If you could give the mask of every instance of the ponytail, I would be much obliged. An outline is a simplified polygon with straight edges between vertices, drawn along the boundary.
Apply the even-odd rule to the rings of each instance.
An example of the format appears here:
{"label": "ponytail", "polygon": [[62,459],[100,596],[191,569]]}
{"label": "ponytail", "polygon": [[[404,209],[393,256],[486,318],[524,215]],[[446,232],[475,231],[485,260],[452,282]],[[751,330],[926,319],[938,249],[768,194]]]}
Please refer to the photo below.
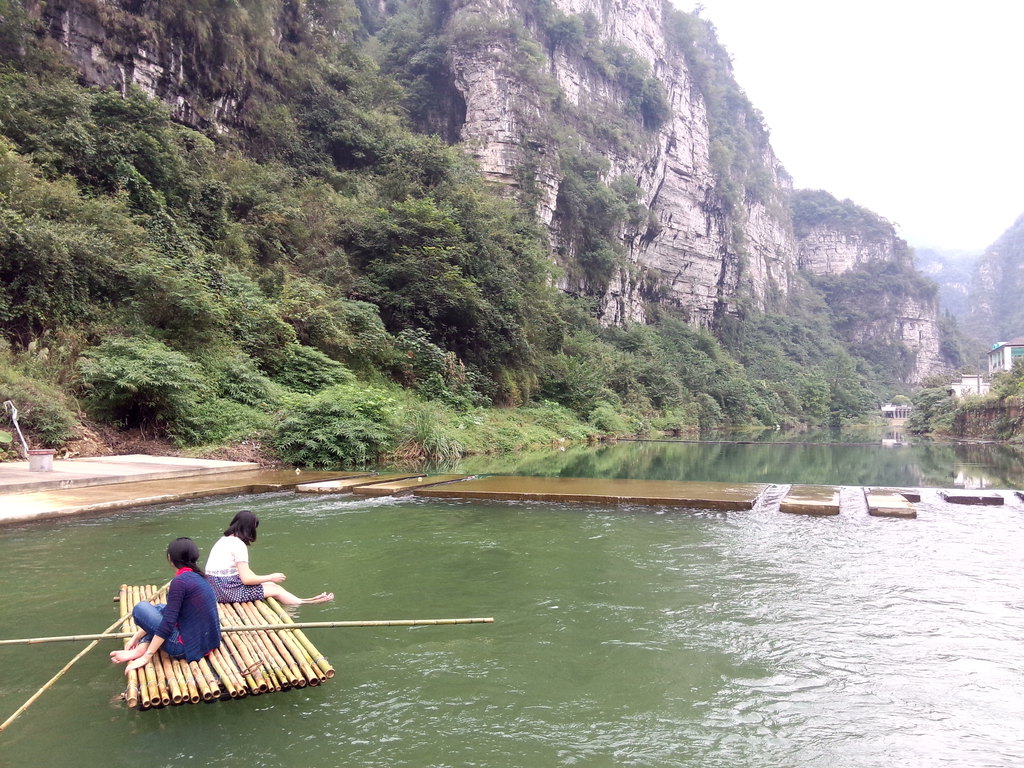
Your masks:
{"label": "ponytail", "polygon": [[198,564],[200,554],[197,546],[192,539],[185,537],[181,537],[171,542],[167,549],[167,555],[170,561],[175,568],[189,568],[201,576],[205,577],[205,574]]}

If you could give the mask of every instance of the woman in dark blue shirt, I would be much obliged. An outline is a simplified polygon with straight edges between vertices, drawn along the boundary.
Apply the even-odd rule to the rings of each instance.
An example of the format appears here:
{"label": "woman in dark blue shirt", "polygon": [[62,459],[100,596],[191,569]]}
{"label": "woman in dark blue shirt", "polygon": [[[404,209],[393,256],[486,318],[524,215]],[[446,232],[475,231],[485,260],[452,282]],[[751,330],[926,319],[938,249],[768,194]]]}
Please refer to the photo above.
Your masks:
{"label": "woman in dark blue shirt", "polygon": [[129,663],[125,672],[144,666],[157,651],[162,649],[170,656],[195,662],[220,645],[220,628],[215,595],[198,564],[199,550],[190,538],[178,538],[167,547],[167,558],[176,573],[170,584],[165,605],[154,605],[147,601],[138,603],[133,610],[133,618],[139,628],[126,649],[109,654],[114,663]]}

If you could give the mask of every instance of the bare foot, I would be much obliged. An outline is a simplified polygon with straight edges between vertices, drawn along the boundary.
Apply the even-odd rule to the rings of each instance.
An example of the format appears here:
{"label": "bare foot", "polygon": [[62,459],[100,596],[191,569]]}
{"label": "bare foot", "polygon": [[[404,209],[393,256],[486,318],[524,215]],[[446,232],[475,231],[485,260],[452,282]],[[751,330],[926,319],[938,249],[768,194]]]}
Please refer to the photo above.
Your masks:
{"label": "bare foot", "polygon": [[314,603],[322,603],[332,601],[334,598],[334,593],[324,592],[314,597],[303,600],[303,603],[311,604]]}
{"label": "bare foot", "polygon": [[137,648],[114,651],[109,654],[112,663],[121,664],[131,661],[139,657],[145,652],[144,648],[140,651],[138,647]]}

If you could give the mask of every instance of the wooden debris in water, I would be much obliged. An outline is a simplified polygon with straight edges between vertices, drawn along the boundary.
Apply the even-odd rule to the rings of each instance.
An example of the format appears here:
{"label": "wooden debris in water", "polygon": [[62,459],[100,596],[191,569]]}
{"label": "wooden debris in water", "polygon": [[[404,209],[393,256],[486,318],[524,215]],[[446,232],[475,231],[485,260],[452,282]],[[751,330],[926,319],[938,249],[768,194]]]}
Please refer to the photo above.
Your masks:
{"label": "wooden debris in water", "polygon": [[[163,706],[215,701],[318,685],[334,676],[335,670],[300,629],[278,628],[235,632],[222,632],[222,645],[199,662],[189,662],[171,658],[162,649],[141,669],[128,672],[124,698],[130,707],[142,710]],[[269,598],[263,601],[218,605],[221,625],[233,627],[294,624],[292,619],[276,600]],[[121,585],[119,599],[121,615],[130,614],[135,604],[152,598],[158,591],[155,586],[135,586]],[[135,621],[128,617],[125,626],[127,631],[136,632]]]}

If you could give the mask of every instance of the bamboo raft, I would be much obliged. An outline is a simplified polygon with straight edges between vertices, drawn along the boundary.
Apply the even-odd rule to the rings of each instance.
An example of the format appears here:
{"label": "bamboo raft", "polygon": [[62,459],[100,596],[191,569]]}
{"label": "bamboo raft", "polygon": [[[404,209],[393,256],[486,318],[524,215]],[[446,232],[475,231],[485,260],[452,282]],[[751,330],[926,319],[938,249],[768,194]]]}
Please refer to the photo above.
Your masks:
{"label": "bamboo raft", "polygon": [[[278,625],[274,628],[232,632],[223,630],[221,646],[196,663],[173,659],[161,650],[142,668],[128,672],[124,699],[130,707],[142,710],[163,706],[216,701],[319,685],[335,676],[335,670],[299,628],[291,629],[281,626],[295,623],[276,600],[269,598],[261,601],[218,605],[221,627]],[[163,593],[155,586],[135,586],[121,585],[119,596],[120,614],[125,620],[125,629],[133,633],[138,629],[130,615],[135,603],[146,600],[163,601]]]}

